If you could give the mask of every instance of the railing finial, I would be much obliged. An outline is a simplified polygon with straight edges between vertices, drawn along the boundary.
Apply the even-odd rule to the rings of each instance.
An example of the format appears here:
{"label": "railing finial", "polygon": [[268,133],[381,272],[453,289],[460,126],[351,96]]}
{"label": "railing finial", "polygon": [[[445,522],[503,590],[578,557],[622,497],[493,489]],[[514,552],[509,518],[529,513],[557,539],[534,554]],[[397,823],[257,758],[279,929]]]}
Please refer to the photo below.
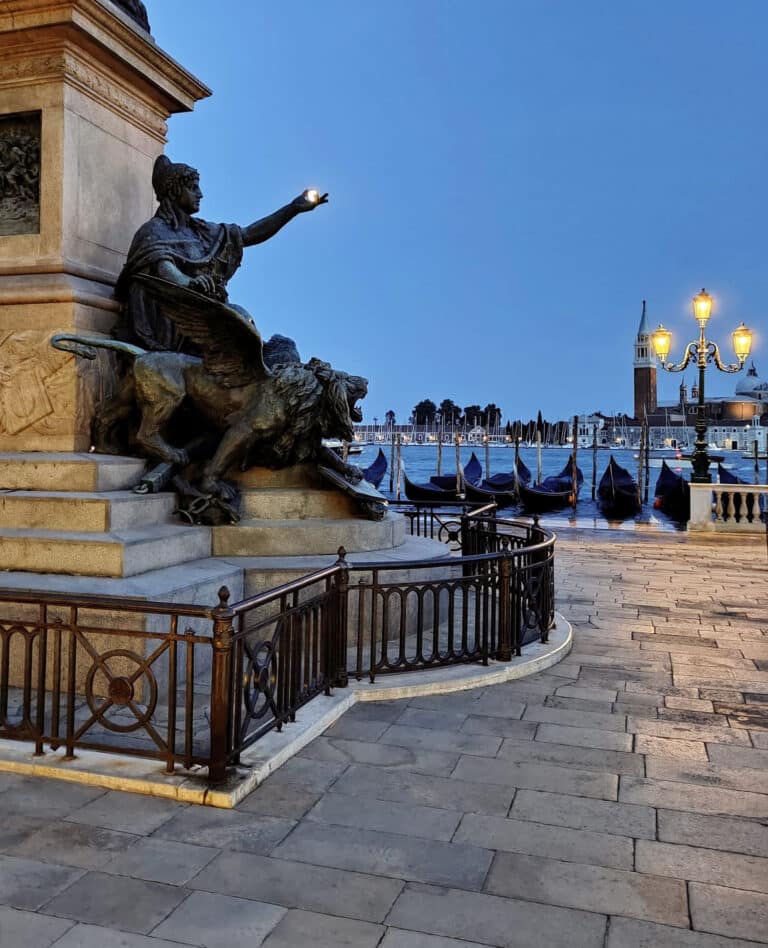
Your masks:
{"label": "railing finial", "polygon": [[347,551],[343,545],[338,548],[338,559],[336,565],[346,565],[346,559]]}
{"label": "railing finial", "polygon": [[219,608],[227,609],[230,597],[230,591],[227,586],[221,586],[218,592],[219,604]]}

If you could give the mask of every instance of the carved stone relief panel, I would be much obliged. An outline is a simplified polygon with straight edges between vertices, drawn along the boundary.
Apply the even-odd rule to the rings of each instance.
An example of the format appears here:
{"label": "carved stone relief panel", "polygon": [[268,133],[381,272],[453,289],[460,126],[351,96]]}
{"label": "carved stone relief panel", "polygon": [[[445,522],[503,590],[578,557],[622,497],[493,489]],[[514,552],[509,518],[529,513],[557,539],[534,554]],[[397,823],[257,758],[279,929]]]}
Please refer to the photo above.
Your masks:
{"label": "carved stone relief panel", "polygon": [[0,116],[0,237],[40,232],[40,180],[41,112],[34,112]]}

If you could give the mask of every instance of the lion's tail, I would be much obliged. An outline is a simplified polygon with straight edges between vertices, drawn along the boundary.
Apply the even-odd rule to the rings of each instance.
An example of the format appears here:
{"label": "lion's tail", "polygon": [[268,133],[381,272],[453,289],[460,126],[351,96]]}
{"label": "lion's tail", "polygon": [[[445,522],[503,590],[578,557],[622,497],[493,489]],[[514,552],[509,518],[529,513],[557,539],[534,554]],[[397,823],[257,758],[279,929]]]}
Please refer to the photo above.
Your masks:
{"label": "lion's tail", "polygon": [[145,354],[145,350],[137,346],[124,342],[103,337],[78,335],[63,333],[54,335],[49,342],[55,348],[91,360],[96,359],[98,348],[120,351],[135,358]]}

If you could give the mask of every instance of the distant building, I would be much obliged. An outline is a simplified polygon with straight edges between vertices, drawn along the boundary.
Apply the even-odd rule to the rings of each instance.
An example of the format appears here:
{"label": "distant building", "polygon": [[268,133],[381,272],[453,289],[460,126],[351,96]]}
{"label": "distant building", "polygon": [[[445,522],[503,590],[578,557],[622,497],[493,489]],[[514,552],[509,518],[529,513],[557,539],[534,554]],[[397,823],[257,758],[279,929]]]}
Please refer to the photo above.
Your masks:
{"label": "distant building", "polygon": [[646,312],[646,300],[642,301],[642,313],[634,348],[634,416],[641,421],[647,416],[651,416],[657,410],[657,361],[651,341],[651,334],[648,327]]}

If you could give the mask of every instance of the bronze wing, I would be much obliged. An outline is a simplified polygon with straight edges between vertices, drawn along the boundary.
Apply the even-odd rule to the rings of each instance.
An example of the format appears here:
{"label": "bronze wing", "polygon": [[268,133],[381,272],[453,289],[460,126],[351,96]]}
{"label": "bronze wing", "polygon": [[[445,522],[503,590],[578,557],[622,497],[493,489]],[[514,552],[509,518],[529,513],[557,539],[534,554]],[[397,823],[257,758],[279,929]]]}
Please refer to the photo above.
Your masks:
{"label": "bronze wing", "polygon": [[263,361],[263,340],[253,322],[232,307],[198,292],[143,273],[134,277],[155,299],[160,314],[173,322],[180,332],[198,346],[206,369],[226,387],[239,387],[271,376]]}

